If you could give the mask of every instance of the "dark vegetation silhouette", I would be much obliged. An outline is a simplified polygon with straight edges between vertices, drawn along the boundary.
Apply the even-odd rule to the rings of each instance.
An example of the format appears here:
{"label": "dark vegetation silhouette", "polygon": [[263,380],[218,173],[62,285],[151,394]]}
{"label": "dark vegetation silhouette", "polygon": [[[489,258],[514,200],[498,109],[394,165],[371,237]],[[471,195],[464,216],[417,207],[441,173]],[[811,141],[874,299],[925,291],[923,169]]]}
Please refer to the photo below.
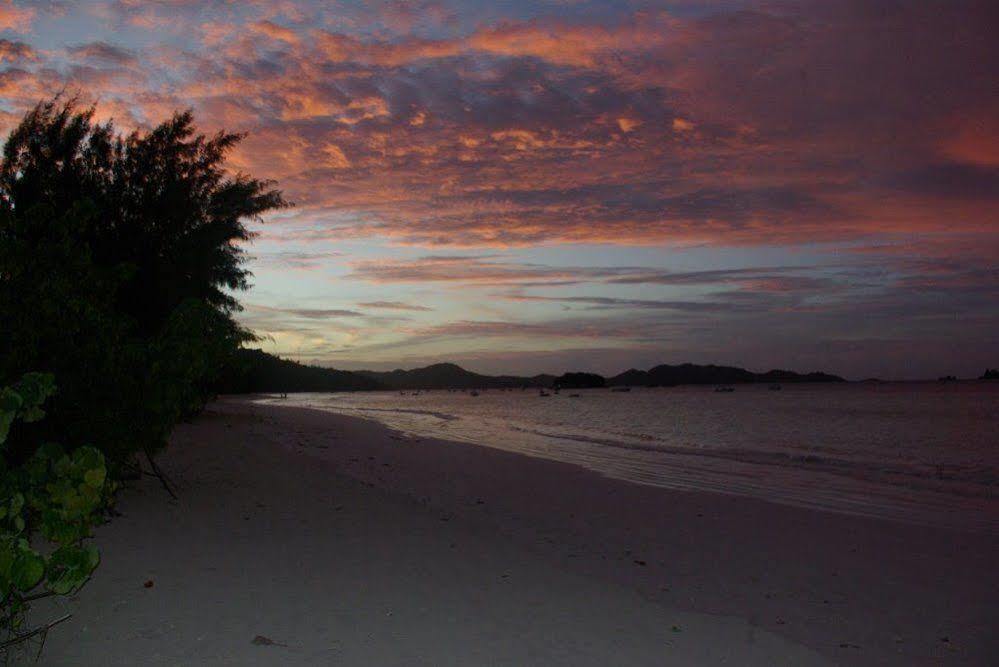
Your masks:
{"label": "dark vegetation silhouette", "polygon": [[0,168],[0,302],[3,306],[4,345],[0,350],[0,379],[13,379],[29,371],[53,372],[60,390],[51,400],[44,425],[11,434],[12,457],[24,458],[43,437],[56,434],[70,447],[93,443],[104,452],[113,468],[127,461],[137,452],[156,453],[179,418],[196,412],[208,398],[211,384],[240,344],[253,337],[232,318],[240,306],[230,292],[248,288],[240,243],[252,238],[244,223],[286,203],[271,184],[241,175],[227,175],[222,163],[242,135],[222,132],[210,137],[196,134],[191,112],[180,113],[147,133],[117,134],[114,125],[94,123],[92,109],[81,109],[75,100],[55,100],[37,105],[7,139]]}
{"label": "dark vegetation silhouette", "polygon": [[763,373],[756,373],[737,367],[692,364],[668,365],[664,364],[652,368],[647,371],[633,369],[608,379],[608,384],[612,386],[664,386],[714,384],[820,382],[845,382],[843,378],[835,375],[819,372],[803,374],[784,370],[773,370]]}
{"label": "dark vegetation silhouette", "polygon": [[[154,457],[179,419],[197,412],[210,397],[213,385],[240,345],[254,337],[232,317],[240,306],[232,294],[249,286],[240,244],[252,238],[244,223],[287,204],[271,183],[224,170],[225,157],[243,137],[225,131],[208,137],[196,133],[191,112],[179,113],[150,131],[119,135],[112,123],[95,123],[93,108],[83,108],[74,99],[59,98],[38,104],[7,137],[0,166],[0,311],[3,342],[0,353],[0,399],[0,419],[9,429],[0,440],[0,490],[10,502],[0,514],[0,627],[14,633],[17,616],[11,602],[68,564],[49,566],[23,547],[39,534],[58,543],[87,537],[88,516],[74,518],[77,534],[60,534],[50,513],[97,511],[96,499],[105,499],[103,480],[137,468],[140,454],[155,468]],[[77,552],[72,586],[49,587],[49,592],[65,593],[84,581],[96,562],[88,550],[86,563]],[[55,392],[44,393],[46,418],[40,420],[40,392],[31,388],[44,384]],[[47,446],[52,440],[63,444],[62,453]]]}
{"label": "dark vegetation silhouette", "polygon": [[550,386],[554,376],[540,375],[529,377],[507,376],[490,376],[472,372],[452,363],[438,363],[426,367],[409,370],[398,369],[388,372],[366,371],[355,371],[356,374],[372,379],[389,389],[466,389],[509,388]]}
{"label": "dark vegetation silhouette", "polygon": [[385,385],[362,375],[345,371],[306,365],[274,356],[257,349],[242,349],[237,352],[228,368],[224,371],[217,385],[219,393],[241,394],[245,393],[354,391],[384,389]]}
{"label": "dark vegetation silhouette", "polygon": [[776,383],[785,382],[844,382],[843,378],[825,373],[800,374],[789,371],[773,370],[762,374],[739,368],[722,366],[685,364],[676,366],[660,365],[646,371],[632,369],[610,378],[591,373],[571,372],[558,376],[543,374],[528,376],[501,375],[493,376],[474,373],[452,363],[440,363],[417,369],[385,371],[348,371],[298,364],[255,349],[243,349],[237,356],[237,365],[224,375],[218,386],[219,393],[251,393],[320,391],[466,389],[514,389],[527,387],[596,388],[607,386],[670,386],[692,384]]}
{"label": "dark vegetation silhouette", "polygon": [[235,356],[233,365],[225,371],[215,388],[221,394],[383,390],[516,388],[525,387],[551,387],[555,377],[550,375],[539,375],[531,377],[503,376],[488,376],[472,372],[450,363],[442,363],[410,370],[376,371],[346,371],[302,364],[275,356],[258,349],[242,349]]}
{"label": "dark vegetation silhouette", "polygon": [[999,369],[986,369],[982,376],[978,379],[985,380],[999,380]]}
{"label": "dark vegetation silhouette", "polygon": [[572,389],[577,388],[598,388],[606,386],[606,382],[605,378],[597,374],[581,372],[569,372],[560,376],[554,380],[553,385],[558,388]]}

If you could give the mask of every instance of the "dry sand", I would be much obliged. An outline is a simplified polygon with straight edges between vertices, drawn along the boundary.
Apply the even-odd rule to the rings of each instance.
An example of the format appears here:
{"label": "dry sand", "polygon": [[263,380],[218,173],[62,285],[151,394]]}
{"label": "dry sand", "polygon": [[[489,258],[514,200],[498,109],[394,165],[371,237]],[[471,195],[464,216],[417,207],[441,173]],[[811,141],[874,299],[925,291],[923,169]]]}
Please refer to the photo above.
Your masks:
{"label": "dry sand", "polygon": [[988,664],[999,648],[991,633],[997,617],[997,538],[810,511],[722,495],[667,491],[608,479],[580,468],[466,444],[406,438],[372,422],[309,410],[252,404],[243,398],[220,400],[193,423],[179,426],[160,463],[178,486],[179,501],[171,501],[153,479],[144,479],[121,494],[118,517],[97,533],[104,560],[92,580],[72,602],[35,609],[51,617],[65,608],[75,616],[49,634],[42,665],[651,665]]}

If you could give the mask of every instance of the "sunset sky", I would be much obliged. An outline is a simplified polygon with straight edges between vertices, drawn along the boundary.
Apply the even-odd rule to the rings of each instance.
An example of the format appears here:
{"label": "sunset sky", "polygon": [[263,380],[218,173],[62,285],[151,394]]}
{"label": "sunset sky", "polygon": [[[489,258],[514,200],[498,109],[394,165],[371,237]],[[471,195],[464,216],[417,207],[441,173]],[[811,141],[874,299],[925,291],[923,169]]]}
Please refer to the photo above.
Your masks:
{"label": "sunset sky", "polygon": [[0,0],[0,127],[5,135],[29,106],[62,90],[80,94],[123,130],[152,125],[189,107],[201,129],[249,132],[230,166],[275,181],[296,206],[253,227],[261,233],[249,250],[255,279],[240,320],[266,338],[263,348],[295,359],[349,369],[411,367],[448,359],[478,371],[526,373],[589,370],[606,373],[686,361],[836,372],[851,378],[976,375],[999,361],[999,2],[869,0],[612,2],[562,1],[413,2],[145,1],[76,2]]}

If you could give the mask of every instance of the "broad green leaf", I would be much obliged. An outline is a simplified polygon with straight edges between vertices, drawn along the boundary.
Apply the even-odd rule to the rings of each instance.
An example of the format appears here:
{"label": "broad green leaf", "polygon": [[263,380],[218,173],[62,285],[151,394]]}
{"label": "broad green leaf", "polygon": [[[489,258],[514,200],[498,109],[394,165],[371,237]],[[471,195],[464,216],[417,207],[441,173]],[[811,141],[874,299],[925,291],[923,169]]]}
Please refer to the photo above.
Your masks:
{"label": "broad green leaf", "polygon": [[19,412],[24,403],[24,399],[19,393],[8,387],[0,389],[0,415],[10,414],[11,418]]}
{"label": "broad green leaf", "polygon": [[86,555],[86,563],[89,568],[91,573],[96,569],[100,562],[100,555],[98,549],[92,545],[88,545],[85,547]]}
{"label": "broad green leaf", "polygon": [[19,589],[23,591],[29,590],[38,584],[44,574],[45,567],[43,558],[29,549],[28,551],[22,551],[15,559],[11,571],[11,579],[14,585]]}
{"label": "broad green leaf", "polygon": [[86,472],[84,478],[86,483],[90,486],[96,489],[99,489],[103,487],[106,477],[106,471],[104,467],[90,469]]}
{"label": "broad green leaf", "polygon": [[16,386],[16,390],[22,395],[25,404],[25,408],[34,408],[40,406],[55,390],[54,375],[46,373],[28,373],[23,376]]}
{"label": "broad green leaf", "polygon": [[53,552],[49,562],[50,572],[55,574],[50,576],[48,583],[49,588],[55,592],[61,594],[70,593],[87,581],[99,562],[99,556],[93,547],[64,546]]}
{"label": "broad green leaf", "polygon": [[21,418],[28,423],[40,421],[45,415],[44,410],[37,406],[30,406],[22,411]]}
{"label": "broad green leaf", "polygon": [[63,477],[71,473],[72,467],[72,461],[69,456],[65,455],[56,460],[52,470],[58,477]]}

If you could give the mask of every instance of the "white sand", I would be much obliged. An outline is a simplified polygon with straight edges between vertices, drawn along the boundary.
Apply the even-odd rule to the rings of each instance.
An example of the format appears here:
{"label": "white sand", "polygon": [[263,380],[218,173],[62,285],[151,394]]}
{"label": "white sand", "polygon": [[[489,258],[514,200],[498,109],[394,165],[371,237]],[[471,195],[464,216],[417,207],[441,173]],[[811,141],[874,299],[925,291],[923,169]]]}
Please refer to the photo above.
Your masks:
{"label": "white sand", "polygon": [[[309,411],[223,400],[192,424],[179,426],[160,463],[177,485],[180,499],[172,502],[151,478],[122,493],[118,508],[122,514],[97,534],[104,561],[92,580],[67,607],[75,616],[49,634],[42,665],[288,665],[640,665],[985,664],[991,648],[987,627],[995,607],[994,537],[946,534],[953,548],[940,545],[941,534],[724,497],[670,492],[609,480],[577,468],[465,444],[407,440],[371,422]],[[58,608],[39,606],[37,613],[56,615]],[[281,645],[253,643],[259,634]]]}

